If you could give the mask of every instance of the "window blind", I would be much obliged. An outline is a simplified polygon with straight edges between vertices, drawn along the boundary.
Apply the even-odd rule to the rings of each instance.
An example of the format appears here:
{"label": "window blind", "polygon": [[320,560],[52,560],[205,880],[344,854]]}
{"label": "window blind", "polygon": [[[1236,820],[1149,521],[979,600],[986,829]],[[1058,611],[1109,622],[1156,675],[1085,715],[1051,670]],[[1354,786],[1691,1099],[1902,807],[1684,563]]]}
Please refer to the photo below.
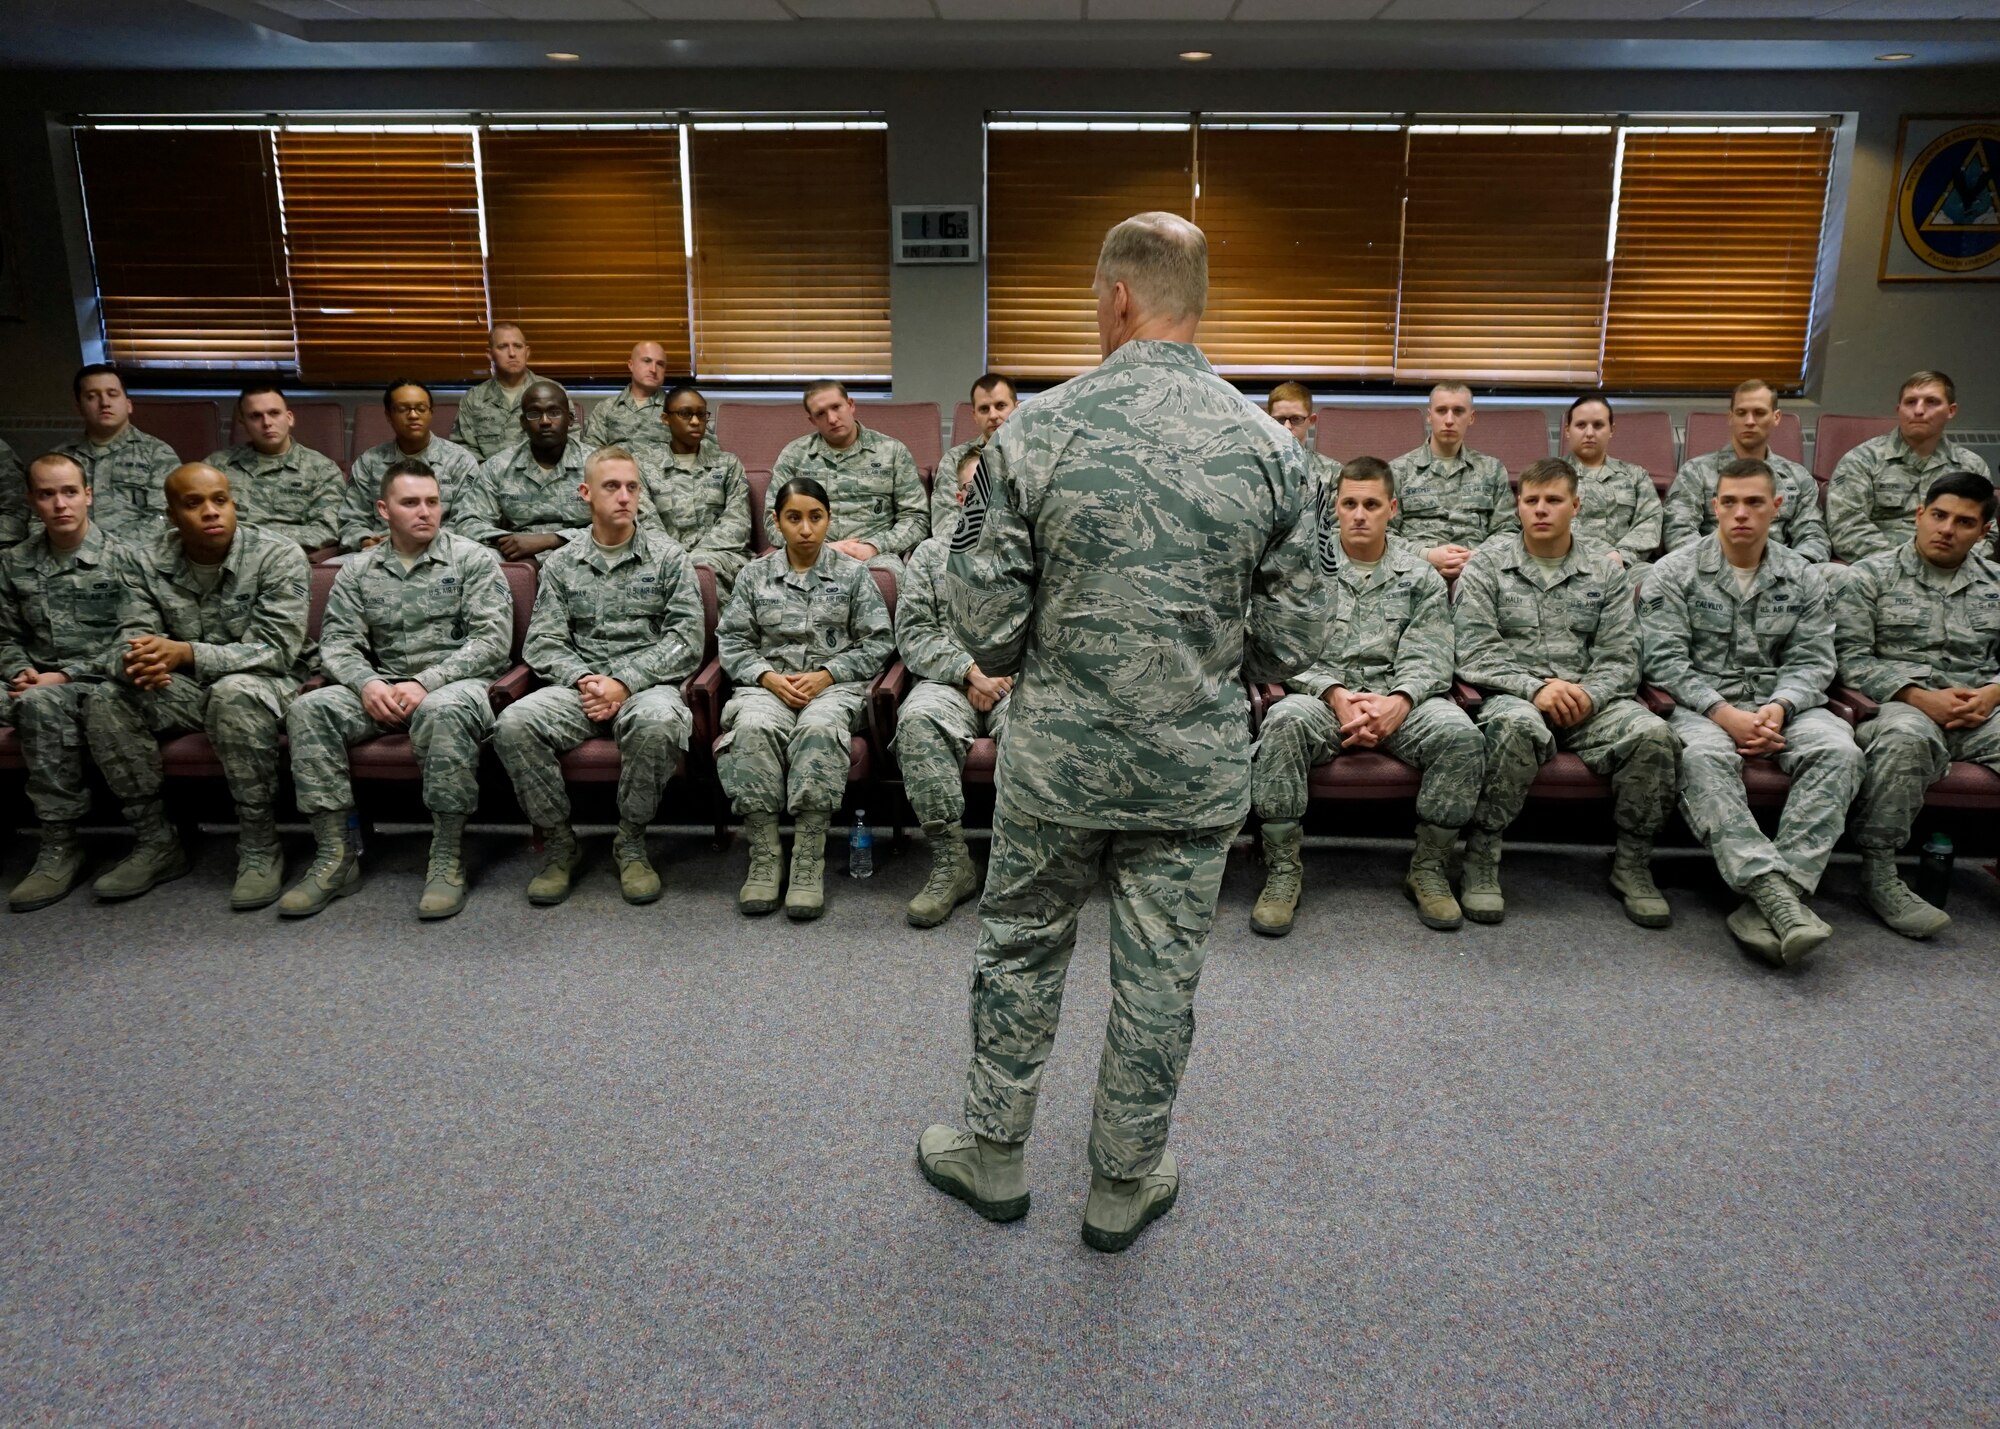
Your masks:
{"label": "window blind", "polygon": [[678,128],[490,130],[480,138],[488,243],[487,278],[494,315],[522,323],[532,340],[534,369],[554,377],[624,380],[631,346],[646,339],[663,344],[670,373],[691,372],[688,293],[682,207]]}
{"label": "window blind", "polygon": [[1024,378],[1066,377],[1094,366],[1099,359],[1094,300],[1090,288],[1099,249],[1108,228],[1135,213],[1159,210],[1191,215],[1193,138],[1188,124],[1156,129],[991,128],[988,135],[987,349],[990,368]]}
{"label": "window blind", "polygon": [[1396,377],[1408,383],[1449,379],[1529,385],[1596,385],[1602,340],[1609,229],[1616,141],[1608,126],[1599,132],[1536,132],[1527,126],[1506,132],[1432,132],[1414,125],[1410,133]]}
{"label": "window blind", "polygon": [[1198,143],[1200,183],[1193,214],[1209,241],[1210,293],[1200,341],[1211,362],[1226,374],[1255,377],[1318,376],[1385,379],[1394,372],[1406,137],[1400,131],[1246,128],[1202,128]]}
{"label": "window blind", "polygon": [[288,241],[299,372],[307,382],[378,382],[396,374],[446,381],[470,378],[484,369],[487,311],[474,140],[470,132],[335,132],[286,129],[276,139]]}
{"label": "window blind", "polygon": [[890,248],[886,137],[881,127],[708,127],[696,124],[688,136],[694,243],[694,366],[705,378],[875,378],[892,370],[889,310]]}
{"label": "window blind", "polygon": [[1665,389],[1717,389],[1755,375],[1786,389],[1801,386],[1832,159],[1833,131],[1817,128],[1803,132],[1627,131],[1623,155],[1618,228],[1610,284],[1602,379],[1607,386]]}
{"label": "window blind", "polygon": [[289,370],[295,362],[292,315],[270,133],[266,130],[82,128],[75,131],[107,358],[134,367]]}

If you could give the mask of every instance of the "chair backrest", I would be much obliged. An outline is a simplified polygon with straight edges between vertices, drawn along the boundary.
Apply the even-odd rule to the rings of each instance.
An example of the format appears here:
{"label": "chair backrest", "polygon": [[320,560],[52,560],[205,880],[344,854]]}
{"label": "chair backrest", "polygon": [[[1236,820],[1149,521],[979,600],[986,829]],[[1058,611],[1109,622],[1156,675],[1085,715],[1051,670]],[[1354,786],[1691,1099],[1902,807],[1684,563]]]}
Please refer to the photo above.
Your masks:
{"label": "chair backrest", "polygon": [[[355,456],[394,438],[395,434],[386,412],[379,402],[364,402],[355,408],[353,421],[352,449]],[[433,415],[435,421],[436,411],[434,406]]]}
{"label": "chair backrest", "polygon": [[201,461],[221,446],[221,408],[215,399],[134,397],[132,421],[140,430],[166,442],[184,462]]}
{"label": "chair backrest", "polygon": [[1496,457],[1506,466],[1511,477],[1517,478],[1528,466],[1551,455],[1548,415],[1542,408],[1493,407],[1478,411],[1475,424],[1467,436],[1467,446]]}
{"label": "chair backrest", "polygon": [[[1609,447],[1610,455],[1642,466],[1663,491],[1677,473],[1676,447],[1671,418],[1664,410],[1627,411],[1618,415]],[[1560,442],[1560,454],[1569,454],[1566,438]]]}
{"label": "chair backrest", "polygon": [[813,427],[800,402],[761,402],[726,401],[715,404],[714,429],[718,443],[741,460],[746,469],[773,470],[778,456],[789,442],[812,432]]}
{"label": "chair backrest", "polygon": [[749,489],[751,525],[751,551],[759,556],[773,548],[766,535],[765,511],[768,488],[773,474],[768,470],[759,468],[746,468],[746,478]]}
{"label": "chair backrest", "polygon": [[309,569],[309,603],[307,633],[309,640],[316,642],[320,636],[323,617],[333,584],[342,567],[316,564]]}
{"label": "chair backrest", "polygon": [[509,657],[510,663],[518,663],[521,659],[525,638],[532,615],[538,587],[536,564],[531,561],[502,561],[501,569],[513,602],[513,631]]}
{"label": "chair backrest", "polygon": [[1841,457],[1864,442],[1892,431],[1896,426],[1895,418],[1831,414],[1822,414],[1816,423],[1813,474],[1823,483],[1829,480]]}
{"label": "chair backrest", "polygon": [[[1730,443],[1730,419],[1726,412],[1690,412],[1687,418],[1683,447],[1683,460],[1719,451]],[[1778,424],[1771,436],[1770,449],[1777,454],[1803,465],[1803,428],[1796,413],[1781,410]]]}
{"label": "chair backrest", "polygon": [[954,445],[962,444],[973,439],[978,430],[979,424],[973,404],[968,401],[961,401],[955,407],[953,417],[950,438]]}
{"label": "chair backrest", "polygon": [[[449,438],[455,425],[455,421],[459,408],[459,403],[455,400],[434,400],[433,407],[432,430],[438,436]],[[386,437],[377,440],[385,440]]]}
{"label": "chair backrest", "polygon": [[[300,399],[289,402],[296,417],[292,440],[330,458],[346,473],[351,463],[347,434],[347,409],[338,401],[319,399]],[[232,414],[230,442],[233,446],[247,441],[247,435],[240,419]]]}
{"label": "chair backrest", "polygon": [[1317,451],[1341,463],[1366,454],[1389,462],[1420,446],[1426,440],[1424,410],[1411,407],[1357,407],[1323,406],[1318,409],[1315,427]]}
{"label": "chair backrest", "polygon": [[895,617],[897,599],[898,581],[894,572],[879,566],[871,566],[869,569],[882,596],[892,625]]}
{"label": "chair backrest", "polygon": [[702,602],[704,636],[700,663],[703,667],[717,656],[716,634],[719,621],[719,593],[714,571],[706,565],[694,566]]}
{"label": "chair backrest", "polygon": [[933,402],[892,403],[865,403],[859,406],[857,414],[863,424],[900,441],[910,450],[919,470],[927,476],[934,471],[942,455],[940,408]]}

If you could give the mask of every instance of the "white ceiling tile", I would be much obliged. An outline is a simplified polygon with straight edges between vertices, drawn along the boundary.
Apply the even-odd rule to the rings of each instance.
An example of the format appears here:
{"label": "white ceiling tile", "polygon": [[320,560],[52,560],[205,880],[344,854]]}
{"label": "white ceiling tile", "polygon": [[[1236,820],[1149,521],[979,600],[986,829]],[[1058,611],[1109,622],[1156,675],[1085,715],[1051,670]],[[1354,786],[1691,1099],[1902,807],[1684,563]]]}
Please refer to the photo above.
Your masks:
{"label": "white ceiling tile", "polygon": [[1083,0],[934,0],[941,17],[953,21],[992,22],[1037,21],[1076,21],[1082,18]]}
{"label": "white ceiling tile", "polygon": [[1087,0],[1086,18],[1095,21],[1143,22],[1150,21],[1219,21],[1228,19],[1236,0]]}
{"label": "white ceiling tile", "polygon": [[1376,18],[1388,21],[1464,20],[1485,21],[1518,19],[1534,8],[1538,0],[1395,0]]}
{"label": "white ceiling tile", "polygon": [[492,9],[509,18],[536,21],[633,21],[646,19],[646,15],[627,0],[482,0]]}
{"label": "white ceiling tile", "polygon": [[1533,21],[1571,20],[1616,23],[1665,19],[1686,8],[1692,0],[1544,0],[1523,18]]}
{"label": "white ceiling tile", "polygon": [[635,6],[650,17],[674,21],[785,21],[794,18],[775,0],[631,0]]}
{"label": "white ceiling tile", "polygon": [[936,19],[936,14],[929,0],[785,0],[786,7],[802,20],[825,20]]}
{"label": "white ceiling tile", "polygon": [[1681,20],[1790,19],[1811,19],[1838,8],[1841,0],[1699,0],[1671,18]]}
{"label": "white ceiling tile", "polygon": [[500,18],[495,11],[477,0],[342,0],[342,5],[363,19],[391,21],[487,20]]}
{"label": "white ceiling tile", "polygon": [[1240,21],[1273,22],[1342,22],[1372,19],[1387,6],[1390,0],[1242,0],[1231,18]]}

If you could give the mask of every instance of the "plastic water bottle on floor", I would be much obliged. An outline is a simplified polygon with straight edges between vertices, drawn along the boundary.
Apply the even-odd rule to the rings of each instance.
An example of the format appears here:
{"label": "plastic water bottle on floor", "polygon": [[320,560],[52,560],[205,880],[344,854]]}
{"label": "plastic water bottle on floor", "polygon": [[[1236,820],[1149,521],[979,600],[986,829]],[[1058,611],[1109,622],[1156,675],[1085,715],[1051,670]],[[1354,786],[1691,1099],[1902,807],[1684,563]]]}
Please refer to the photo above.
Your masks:
{"label": "plastic water bottle on floor", "polygon": [[1934,832],[1921,849],[1915,887],[1918,896],[1940,910],[1945,907],[1951,881],[1954,862],[1954,846],[1949,836],[1941,832]]}
{"label": "plastic water bottle on floor", "polygon": [[356,811],[351,811],[347,814],[345,836],[349,848],[357,859],[363,852],[363,841],[360,822]]}
{"label": "plastic water bottle on floor", "polygon": [[856,809],[848,843],[848,873],[851,878],[862,879],[873,875],[872,832],[867,823],[865,810]]}

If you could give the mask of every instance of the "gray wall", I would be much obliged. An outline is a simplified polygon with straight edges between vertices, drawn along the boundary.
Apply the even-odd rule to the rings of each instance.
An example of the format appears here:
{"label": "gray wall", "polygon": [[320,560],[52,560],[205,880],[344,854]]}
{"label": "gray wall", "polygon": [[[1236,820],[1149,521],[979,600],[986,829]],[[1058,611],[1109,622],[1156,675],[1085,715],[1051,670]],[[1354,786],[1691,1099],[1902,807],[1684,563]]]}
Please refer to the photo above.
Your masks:
{"label": "gray wall", "polygon": [[[62,240],[61,197],[48,118],[65,113],[359,109],[406,112],[429,109],[880,109],[889,121],[890,190],[893,203],[981,200],[984,114],[991,109],[1110,111],[1189,109],[1255,111],[1390,110],[1449,99],[1464,113],[1753,111],[1846,114],[1853,149],[1827,345],[1810,395],[1823,410],[1887,411],[1902,373],[1930,365],[1953,372],[1962,390],[1961,426],[2000,427],[2000,285],[1880,285],[1876,277],[1899,114],[1991,111],[2000,70],[1881,71],[1797,74],[1612,72],[1550,75],[1502,72],[1438,74],[1251,72],[783,72],[721,71],[218,73],[198,78],[157,74],[19,76],[0,119],[0,155],[23,257],[30,317],[24,325],[0,324],[0,418],[19,419],[68,410],[67,375],[78,360],[76,305],[86,297]],[[983,293],[979,268],[896,268],[892,288],[896,395],[951,406],[983,364]],[[227,215],[193,215],[176,241],[198,242],[203,222],[227,222]]]}

